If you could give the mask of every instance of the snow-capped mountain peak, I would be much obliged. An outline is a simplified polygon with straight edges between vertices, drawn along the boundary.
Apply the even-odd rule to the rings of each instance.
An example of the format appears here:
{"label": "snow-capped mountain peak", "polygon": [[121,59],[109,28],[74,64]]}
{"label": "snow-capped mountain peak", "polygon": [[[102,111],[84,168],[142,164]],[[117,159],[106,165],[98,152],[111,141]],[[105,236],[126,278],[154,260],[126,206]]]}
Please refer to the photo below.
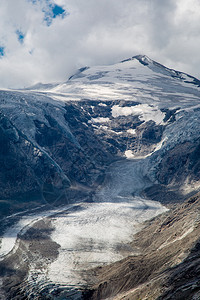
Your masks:
{"label": "snow-capped mountain peak", "polygon": [[173,78],[181,79],[182,80],[187,83],[191,83],[198,86],[199,88],[200,84],[200,81],[196,78],[183,72],[178,71],[167,67],[149,58],[148,56],[144,55],[136,55],[138,56],[133,56],[132,59],[136,59],[142,64],[145,66],[148,66],[152,71],[166,75],[170,76]]}
{"label": "snow-capped mountain peak", "polygon": [[122,63],[130,60],[134,60],[136,59],[144,65],[148,65],[153,64],[153,60],[151,60],[148,56],[139,54],[139,55],[134,56],[130,58],[123,60]]}
{"label": "snow-capped mountain peak", "polygon": [[128,101],[132,101],[159,106],[161,108],[169,107],[174,108],[191,105],[191,101],[198,101],[199,97],[199,89],[200,81],[193,77],[184,73],[168,68],[144,55],[138,55],[127,59],[119,63],[111,65],[91,67],[86,67],[79,69],[76,73],[71,76],[69,80],[54,87],[48,90],[50,93],[55,95],[55,99],[67,101],[68,100],[77,100],[85,99],[94,100],[98,99],[104,101],[118,100],[122,99]]}

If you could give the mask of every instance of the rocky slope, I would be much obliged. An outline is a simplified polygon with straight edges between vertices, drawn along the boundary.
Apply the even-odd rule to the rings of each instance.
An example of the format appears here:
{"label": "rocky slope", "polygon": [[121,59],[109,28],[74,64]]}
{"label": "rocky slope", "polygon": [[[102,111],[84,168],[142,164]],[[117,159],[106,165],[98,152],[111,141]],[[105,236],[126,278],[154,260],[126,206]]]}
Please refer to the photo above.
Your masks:
{"label": "rocky slope", "polygon": [[137,249],[138,254],[134,256],[130,256],[121,261],[109,266],[101,268],[93,269],[89,275],[89,280],[97,281],[90,290],[85,293],[85,299],[129,299],[133,300],[140,299],[198,299],[200,294],[200,285],[199,258],[200,250],[199,246],[200,224],[199,213],[200,195],[198,194],[190,198],[182,204],[177,205],[177,207],[147,223],[145,228],[134,236],[131,246]]}
{"label": "rocky slope", "polygon": [[[53,204],[66,203],[66,199],[70,197],[73,199],[76,193],[72,186],[80,185],[91,186],[98,181],[98,177],[102,172],[106,164],[113,160],[111,154],[102,143],[94,134],[93,129],[85,125],[86,117],[77,109],[75,105],[55,103],[49,97],[28,95],[24,93],[12,92],[6,92],[0,91],[1,107],[0,131],[1,145],[1,166],[0,175],[1,181],[0,196],[2,200],[0,204],[2,215],[6,214],[10,214],[15,211],[41,204]],[[84,191],[79,188],[79,193],[84,195]]]}

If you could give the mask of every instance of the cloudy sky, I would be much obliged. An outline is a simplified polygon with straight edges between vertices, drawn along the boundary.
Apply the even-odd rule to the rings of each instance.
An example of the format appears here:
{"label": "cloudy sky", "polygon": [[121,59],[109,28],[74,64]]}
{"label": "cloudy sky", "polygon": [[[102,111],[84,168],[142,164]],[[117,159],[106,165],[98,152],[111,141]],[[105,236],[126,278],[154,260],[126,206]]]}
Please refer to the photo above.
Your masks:
{"label": "cloudy sky", "polygon": [[183,71],[200,78],[200,0],[84,0],[0,0],[0,87],[21,87],[28,86],[37,82],[51,82],[64,81],[79,67],[114,63],[137,54],[145,54],[157,61],[170,67]]}

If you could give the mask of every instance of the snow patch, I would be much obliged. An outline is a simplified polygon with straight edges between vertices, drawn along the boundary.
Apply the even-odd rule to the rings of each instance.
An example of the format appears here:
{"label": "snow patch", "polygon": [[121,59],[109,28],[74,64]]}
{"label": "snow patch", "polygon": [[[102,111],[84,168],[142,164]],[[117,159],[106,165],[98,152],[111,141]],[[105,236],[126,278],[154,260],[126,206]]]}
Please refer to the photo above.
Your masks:
{"label": "snow patch", "polygon": [[138,116],[141,121],[145,121],[146,122],[152,120],[157,124],[161,124],[162,123],[165,116],[165,113],[161,112],[161,110],[156,106],[151,106],[147,104],[141,104],[137,105],[128,107],[122,107],[118,105],[114,105],[112,108],[112,116],[115,118],[120,116],[124,116],[133,115]]}
{"label": "snow patch", "polygon": [[135,158],[135,156],[131,150],[126,150],[125,153],[126,158],[131,159]]}
{"label": "snow patch", "polygon": [[97,105],[106,107],[107,105],[104,103],[100,103]]}
{"label": "snow patch", "polygon": [[102,117],[96,117],[98,118],[93,118],[88,122],[97,123],[105,123],[110,121],[110,120],[107,116],[106,118]]}
{"label": "snow patch", "polygon": [[156,151],[160,150],[165,142],[166,140],[167,142],[167,137],[166,137],[160,141],[157,145],[153,152],[152,153],[156,152]]}
{"label": "snow patch", "polygon": [[152,155],[153,152],[152,152],[148,154],[143,156],[135,155],[133,151],[131,150],[126,150],[124,153],[124,154],[127,159],[144,159]]}
{"label": "snow patch", "polygon": [[136,134],[136,130],[134,129],[129,129],[128,128],[127,133],[134,135]]}

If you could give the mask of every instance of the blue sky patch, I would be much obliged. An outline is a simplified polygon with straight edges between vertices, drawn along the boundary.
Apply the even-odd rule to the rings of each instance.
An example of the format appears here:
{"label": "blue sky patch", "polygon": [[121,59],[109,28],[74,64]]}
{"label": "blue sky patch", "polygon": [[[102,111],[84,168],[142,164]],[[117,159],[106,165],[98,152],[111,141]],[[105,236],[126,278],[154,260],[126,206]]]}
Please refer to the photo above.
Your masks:
{"label": "blue sky patch", "polygon": [[64,18],[66,16],[66,12],[65,11],[62,7],[52,3],[49,3],[48,8],[47,10],[46,8],[43,10],[45,15],[44,19],[46,22],[48,26],[50,26],[53,20],[54,19],[58,16]]}
{"label": "blue sky patch", "polygon": [[0,58],[4,56],[5,54],[5,47],[1,46],[0,47]]}
{"label": "blue sky patch", "polygon": [[44,14],[44,21],[46,22],[47,26],[50,26],[52,23],[53,19],[54,19],[59,16],[59,17],[63,18],[67,15],[65,10],[63,7],[56,4],[51,0],[27,0],[33,3],[35,5],[40,4],[41,6],[41,8]]}
{"label": "blue sky patch", "polygon": [[53,16],[53,18],[55,18],[60,15],[64,17],[65,13],[65,11],[62,7],[55,4],[52,8]]}
{"label": "blue sky patch", "polygon": [[18,40],[21,44],[23,44],[25,35],[19,30],[16,31],[16,32]]}

